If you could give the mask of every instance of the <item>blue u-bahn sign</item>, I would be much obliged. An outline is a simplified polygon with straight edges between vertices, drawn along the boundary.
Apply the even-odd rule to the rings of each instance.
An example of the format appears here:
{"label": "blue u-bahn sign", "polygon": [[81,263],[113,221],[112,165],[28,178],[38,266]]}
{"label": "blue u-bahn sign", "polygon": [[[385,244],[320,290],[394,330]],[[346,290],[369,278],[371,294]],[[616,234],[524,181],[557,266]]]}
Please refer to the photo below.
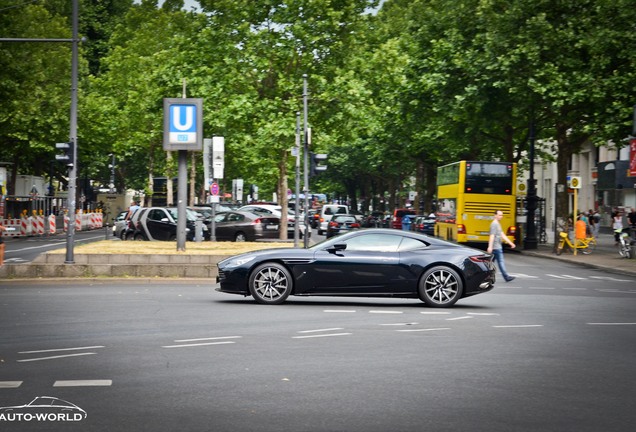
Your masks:
{"label": "blue u-bahn sign", "polygon": [[164,141],[163,146],[164,150],[182,150],[199,151],[203,150],[202,109],[203,100],[199,98],[164,98]]}

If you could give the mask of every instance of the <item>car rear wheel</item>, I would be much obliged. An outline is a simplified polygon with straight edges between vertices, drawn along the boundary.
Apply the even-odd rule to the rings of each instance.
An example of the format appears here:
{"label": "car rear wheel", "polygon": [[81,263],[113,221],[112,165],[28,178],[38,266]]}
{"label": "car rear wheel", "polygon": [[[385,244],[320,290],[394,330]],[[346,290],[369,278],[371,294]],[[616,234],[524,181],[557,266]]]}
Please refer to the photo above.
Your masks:
{"label": "car rear wheel", "polygon": [[135,234],[134,236],[134,240],[139,241],[144,241],[145,239],[143,235],[141,234]]}
{"label": "car rear wheel", "polygon": [[246,242],[247,240],[246,234],[242,232],[238,232],[235,236],[235,242]]}
{"label": "car rear wheel", "polygon": [[419,297],[425,304],[431,307],[449,307],[455,304],[461,296],[463,291],[463,283],[461,278],[457,272],[451,268],[444,266],[436,266],[426,271],[420,280],[419,285]]}
{"label": "car rear wheel", "polygon": [[279,304],[284,302],[290,294],[293,286],[292,277],[288,270],[282,265],[275,263],[264,263],[255,268],[251,274],[249,280],[249,289],[251,294],[258,303],[265,304]]}

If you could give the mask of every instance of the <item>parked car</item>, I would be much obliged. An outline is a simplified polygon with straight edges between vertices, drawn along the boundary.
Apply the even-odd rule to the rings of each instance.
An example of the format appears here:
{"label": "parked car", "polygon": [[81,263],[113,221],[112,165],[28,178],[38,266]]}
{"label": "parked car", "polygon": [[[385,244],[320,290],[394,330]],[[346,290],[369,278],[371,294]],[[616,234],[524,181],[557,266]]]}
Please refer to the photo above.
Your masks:
{"label": "parked car", "polygon": [[217,240],[226,240],[238,242],[251,241],[255,241],[265,239],[279,239],[279,234],[280,218],[273,216],[265,216],[243,211],[230,211],[217,214],[215,218],[215,236]]}
{"label": "parked car", "polygon": [[360,228],[360,224],[354,214],[335,214],[332,218],[328,224],[326,232],[326,237],[330,238],[336,235],[351,231],[352,230]]}
{"label": "parked car", "polygon": [[398,229],[402,229],[402,221],[401,223],[403,217],[408,214],[412,219],[412,216],[416,215],[415,211],[409,208],[399,208],[395,209],[391,218],[391,228]]}
{"label": "parked car", "polygon": [[[134,232],[133,237],[136,240],[155,240],[174,241],[177,237],[177,226],[178,212],[176,207],[152,207],[148,208],[142,208],[133,215]],[[197,213],[186,208],[186,240],[195,240],[196,222],[200,219]],[[206,225],[201,222],[202,239],[210,239],[210,233]]]}
{"label": "parked car", "polygon": [[320,213],[320,222],[318,228],[318,234],[321,235],[326,232],[328,224],[332,217],[336,214],[349,214],[348,208],[346,205],[334,204],[326,204],[321,208]]}
{"label": "parked car", "polygon": [[421,216],[416,216],[414,221],[412,225],[412,230],[423,233],[429,235],[434,235],[436,219],[433,217],[425,215],[419,215]]}
{"label": "parked car", "polygon": [[[240,211],[246,211],[263,215],[271,215],[282,219],[282,207],[274,204],[251,204],[243,206],[238,209]],[[290,238],[294,238],[294,229],[296,214],[292,210],[288,210],[287,215],[288,223],[287,221],[288,237]],[[299,221],[299,225],[300,237],[302,238],[307,231],[305,224]]]}
{"label": "parked car", "polygon": [[113,232],[113,236],[121,238],[121,233],[126,224],[126,217],[128,213],[128,211],[121,211],[117,216],[113,218],[113,226],[112,228]]}
{"label": "parked car", "polygon": [[324,241],[307,248],[280,248],[250,252],[225,259],[218,263],[217,291],[253,297],[258,303],[271,305],[283,303],[290,295],[307,296],[337,296],[418,298],[431,307],[450,307],[462,298],[489,291],[495,286],[495,269],[491,255],[482,251],[413,232],[391,230],[379,228],[353,231]]}

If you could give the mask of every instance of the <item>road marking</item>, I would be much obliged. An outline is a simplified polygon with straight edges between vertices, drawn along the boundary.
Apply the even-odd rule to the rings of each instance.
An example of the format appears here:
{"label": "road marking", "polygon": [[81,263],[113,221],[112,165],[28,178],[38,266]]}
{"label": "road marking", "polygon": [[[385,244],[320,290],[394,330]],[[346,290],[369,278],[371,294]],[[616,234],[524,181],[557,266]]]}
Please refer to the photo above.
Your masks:
{"label": "road marking", "polygon": [[162,348],[177,348],[190,347],[207,346],[214,345],[229,344],[233,344],[236,342],[232,341],[219,341],[219,342],[197,343],[192,344],[170,345],[166,346],[162,346]]}
{"label": "road marking", "polygon": [[403,329],[397,330],[395,331],[402,332],[423,332],[436,331],[447,330],[451,330],[451,328],[427,328],[423,329]]}
{"label": "road marking", "polygon": [[543,325],[502,325],[500,326],[491,326],[494,328],[526,328],[539,327],[543,327]]}
{"label": "road marking", "polygon": [[429,312],[420,312],[421,314],[436,315],[448,315],[452,313],[450,312],[444,312],[438,311],[432,312],[433,311]]}
{"label": "road marking", "polygon": [[23,382],[24,381],[0,381],[0,389],[5,388],[16,388],[20,387]]}
{"label": "road marking", "polygon": [[501,314],[495,313],[470,313],[470,312],[466,314],[468,315],[481,316],[498,316]]}
{"label": "road marking", "polygon": [[306,333],[323,332],[330,331],[343,330],[343,328],[325,328],[327,329],[322,329],[308,330],[298,331],[298,333]]}
{"label": "road marking", "polygon": [[553,287],[528,287],[528,289],[546,290],[553,290],[557,288]]}
{"label": "road marking", "polygon": [[57,380],[53,385],[53,387],[85,387],[106,386],[112,386],[112,380]]}
{"label": "road marking", "polygon": [[624,325],[636,325],[636,323],[621,323],[615,322],[613,323],[587,323],[587,325],[597,325],[602,326],[619,325],[617,326]]}
{"label": "road marking", "polygon": [[559,279],[574,280],[585,280],[585,278],[569,275],[562,275],[546,274],[546,276],[548,276]]}
{"label": "road marking", "polygon": [[471,319],[475,317],[471,316],[463,316],[461,317],[448,318],[445,320],[450,321],[460,320],[467,319]]}
{"label": "road marking", "polygon": [[621,282],[631,282],[631,280],[618,279],[616,278],[604,276],[590,276],[591,279],[595,279],[612,281]]}
{"label": "road marking", "polygon": [[293,336],[292,338],[296,339],[313,338],[324,337],[341,336],[350,335],[353,333],[332,333],[330,334],[308,335],[304,336]]}
{"label": "road marking", "polygon": [[376,314],[401,314],[404,312],[400,311],[388,311],[374,310],[370,310],[369,313]]}
{"label": "road marking", "polygon": [[518,278],[525,279],[538,279],[539,277],[526,274],[518,273],[511,273],[511,275],[513,275]]}
{"label": "road marking", "polygon": [[106,346],[89,346],[87,347],[75,347],[71,348],[53,349],[42,350],[26,351],[19,352],[19,354],[26,354],[41,353],[52,352],[65,351],[82,350],[103,348]]}
{"label": "road marking", "polygon": [[54,356],[37,358],[17,360],[17,362],[28,362],[46,360],[57,359],[62,358],[73,357],[90,355],[94,355],[97,354],[93,352],[90,352],[86,353],[82,353]]}
{"label": "road marking", "polygon": [[201,338],[194,339],[190,339],[174,340],[175,343],[191,342],[195,342],[211,340],[215,340],[232,339],[241,338],[241,336],[224,336],[222,337]]}
{"label": "road marking", "polygon": [[566,290],[587,290],[587,288],[575,287],[569,287],[571,288],[566,287],[562,287],[561,289]]}

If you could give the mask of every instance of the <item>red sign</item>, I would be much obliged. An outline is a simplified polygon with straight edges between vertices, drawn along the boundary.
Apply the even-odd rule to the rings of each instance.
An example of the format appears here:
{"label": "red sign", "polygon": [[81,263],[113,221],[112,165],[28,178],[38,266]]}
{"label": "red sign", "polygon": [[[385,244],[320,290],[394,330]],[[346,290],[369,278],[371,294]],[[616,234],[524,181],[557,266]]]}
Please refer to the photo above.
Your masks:
{"label": "red sign", "polygon": [[220,191],[220,189],[218,183],[214,182],[213,182],[210,187],[210,194],[213,196],[218,196]]}
{"label": "red sign", "polygon": [[630,153],[629,176],[632,177],[636,177],[636,139],[632,139],[630,142]]}

